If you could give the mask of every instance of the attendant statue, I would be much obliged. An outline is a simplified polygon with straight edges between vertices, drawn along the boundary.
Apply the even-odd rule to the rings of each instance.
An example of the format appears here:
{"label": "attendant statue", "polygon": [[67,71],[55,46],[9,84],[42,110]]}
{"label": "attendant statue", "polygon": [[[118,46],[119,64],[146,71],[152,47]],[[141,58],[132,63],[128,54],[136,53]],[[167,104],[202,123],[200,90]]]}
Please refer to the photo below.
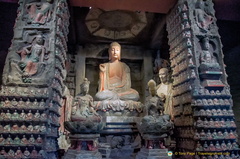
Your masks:
{"label": "attendant statue", "polygon": [[102,128],[101,126],[102,119],[100,115],[96,113],[96,112],[93,108],[93,98],[88,93],[89,89],[89,85],[90,83],[86,77],[80,87],[81,89],[81,93],[76,96],[73,102],[71,115],[70,120],[72,121],[68,121],[63,124],[65,124],[65,128],[72,133],[79,133],[95,131],[97,132],[98,131]]}
{"label": "attendant statue", "polygon": [[163,68],[159,70],[159,74],[160,82],[161,82],[157,87],[157,94],[160,98],[164,104],[164,114],[166,114],[170,115],[171,119],[173,119],[172,100],[173,96],[172,91],[172,83],[170,82],[169,71],[167,68]]}
{"label": "attendant statue", "polygon": [[98,92],[95,96],[96,101],[111,100],[116,100],[118,99],[123,100],[127,100],[138,101],[139,99],[139,95],[137,91],[131,88],[131,84],[130,71],[129,67],[124,63],[120,61],[121,59],[121,47],[119,43],[115,42],[113,42],[112,44],[111,42],[109,49],[108,48],[109,58],[109,62],[102,64],[100,64],[100,78]]}

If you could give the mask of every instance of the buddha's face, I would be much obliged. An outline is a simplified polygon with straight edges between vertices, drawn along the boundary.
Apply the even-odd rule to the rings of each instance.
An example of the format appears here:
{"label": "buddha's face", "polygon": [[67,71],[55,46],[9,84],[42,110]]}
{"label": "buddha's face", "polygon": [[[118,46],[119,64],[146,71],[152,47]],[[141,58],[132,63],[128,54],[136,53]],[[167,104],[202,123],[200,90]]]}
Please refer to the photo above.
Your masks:
{"label": "buddha's face", "polygon": [[120,60],[120,58],[121,50],[119,46],[111,46],[109,49],[109,59],[112,61]]}
{"label": "buddha's face", "polygon": [[159,72],[159,77],[161,82],[164,83],[168,82],[168,74],[167,70],[163,69],[160,69]]}

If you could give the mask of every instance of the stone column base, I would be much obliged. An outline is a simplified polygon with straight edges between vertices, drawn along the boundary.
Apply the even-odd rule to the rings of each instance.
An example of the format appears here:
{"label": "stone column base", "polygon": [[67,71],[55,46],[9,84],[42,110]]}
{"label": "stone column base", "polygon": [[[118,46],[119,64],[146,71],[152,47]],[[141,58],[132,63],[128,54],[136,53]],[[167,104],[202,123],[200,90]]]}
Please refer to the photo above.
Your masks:
{"label": "stone column base", "polygon": [[151,149],[141,148],[141,149],[136,156],[136,159],[172,159],[172,157],[170,156],[168,156],[168,149]]}
{"label": "stone column base", "polygon": [[96,151],[90,151],[80,150],[82,151],[73,150],[69,149],[64,156],[63,159],[102,159],[102,156],[100,152]]}

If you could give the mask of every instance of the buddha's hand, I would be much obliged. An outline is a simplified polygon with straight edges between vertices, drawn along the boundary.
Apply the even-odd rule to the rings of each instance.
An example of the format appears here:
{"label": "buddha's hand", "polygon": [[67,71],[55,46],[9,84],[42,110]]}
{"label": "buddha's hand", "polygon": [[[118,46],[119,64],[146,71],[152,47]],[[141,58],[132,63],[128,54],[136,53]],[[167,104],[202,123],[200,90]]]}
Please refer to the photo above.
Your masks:
{"label": "buddha's hand", "polygon": [[104,64],[100,64],[99,67],[102,72],[105,72],[106,68]]}
{"label": "buddha's hand", "polygon": [[165,94],[161,93],[159,96],[162,102],[164,102],[166,98]]}

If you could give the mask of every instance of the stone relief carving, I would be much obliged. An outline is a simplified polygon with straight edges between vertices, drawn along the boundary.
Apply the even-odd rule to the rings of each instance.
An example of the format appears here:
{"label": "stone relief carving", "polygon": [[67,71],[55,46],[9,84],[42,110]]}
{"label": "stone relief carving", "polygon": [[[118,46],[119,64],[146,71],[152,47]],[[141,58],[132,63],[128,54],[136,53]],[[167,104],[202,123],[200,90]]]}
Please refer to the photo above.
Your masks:
{"label": "stone relief carving", "polygon": [[34,2],[27,4],[26,5],[26,11],[27,13],[25,17],[28,20],[26,21],[28,24],[32,24],[43,25],[50,21],[52,17],[52,0],[47,0],[44,2]]}
{"label": "stone relief carving", "polygon": [[210,8],[210,7],[205,4],[207,3],[201,0],[198,0],[195,5],[196,9],[195,7],[194,14],[197,26],[201,32],[205,32],[205,33],[209,31],[211,29],[214,22],[214,16],[212,12],[214,11]]}

